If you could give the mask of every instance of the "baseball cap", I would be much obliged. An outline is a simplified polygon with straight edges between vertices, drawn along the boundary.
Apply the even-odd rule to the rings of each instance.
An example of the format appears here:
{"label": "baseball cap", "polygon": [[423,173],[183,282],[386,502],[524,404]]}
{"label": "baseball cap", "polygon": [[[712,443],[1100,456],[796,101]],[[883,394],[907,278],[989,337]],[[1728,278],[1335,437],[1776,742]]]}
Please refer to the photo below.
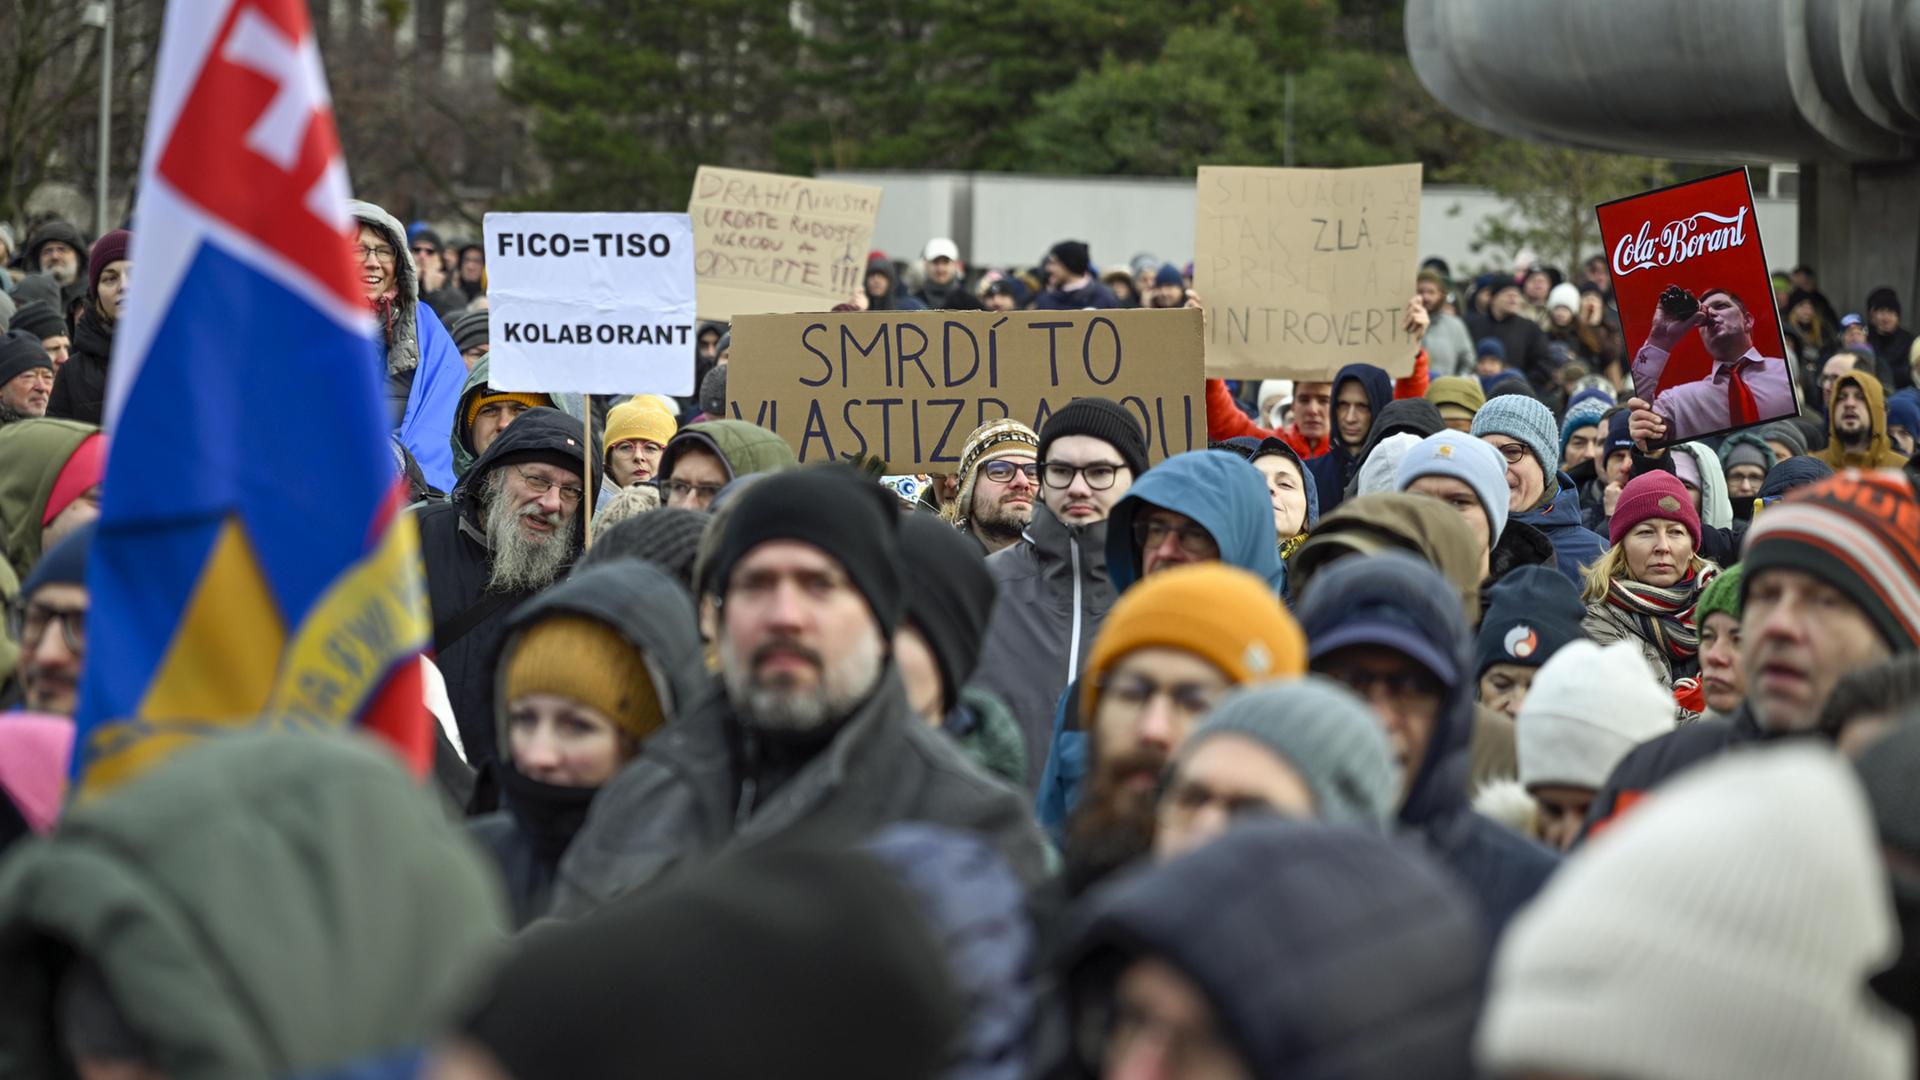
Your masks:
{"label": "baseball cap", "polygon": [[1841,318],[1840,324],[1843,329],[1863,324],[1863,318],[1858,313],[1848,313]]}
{"label": "baseball cap", "polygon": [[952,239],[941,237],[937,237],[928,241],[923,252],[923,259],[930,262],[939,258],[945,258],[957,261],[959,257],[959,249]]}

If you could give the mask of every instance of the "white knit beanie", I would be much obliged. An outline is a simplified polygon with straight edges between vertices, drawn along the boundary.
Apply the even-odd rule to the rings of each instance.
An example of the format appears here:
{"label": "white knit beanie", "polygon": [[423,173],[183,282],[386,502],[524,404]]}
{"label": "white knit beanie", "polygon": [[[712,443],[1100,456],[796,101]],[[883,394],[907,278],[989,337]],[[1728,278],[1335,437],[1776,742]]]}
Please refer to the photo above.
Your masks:
{"label": "white knit beanie", "polygon": [[1737,751],[1680,777],[1656,792],[1565,862],[1534,903],[1515,919],[1500,946],[1475,1050],[1480,1068],[1498,1075],[1539,1071],[1645,1080],[1802,1080],[1813,1077],[1904,1080],[1913,1076],[1912,1031],[1906,1021],[1877,998],[1866,982],[1892,959],[1898,947],[1890,894],[1866,800],[1849,768],[1830,750],[1803,744]]}
{"label": "white knit beanie", "polygon": [[1369,453],[1360,470],[1356,486],[1356,495],[1398,491],[1395,480],[1401,462],[1411,449],[1420,444],[1422,437],[1412,433],[1401,432],[1380,440]]}
{"label": "white knit beanie", "polygon": [[1528,789],[1544,784],[1600,789],[1616,765],[1636,745],[1674,729],[1675,700],[1657,679],[1637,644],[1623,641],[1603,646],[1579,639],[1558,650],[1537,673],[1516,719],[1516,746],[1520,780]]}

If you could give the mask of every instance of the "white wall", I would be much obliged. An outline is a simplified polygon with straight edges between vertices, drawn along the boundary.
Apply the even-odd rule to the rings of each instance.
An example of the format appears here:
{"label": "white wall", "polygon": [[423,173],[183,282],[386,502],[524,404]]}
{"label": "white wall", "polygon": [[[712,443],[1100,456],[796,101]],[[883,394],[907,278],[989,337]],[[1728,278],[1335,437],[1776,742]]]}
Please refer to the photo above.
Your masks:
{"label": "white wall", "polygon": [[[1191,260],[1194,241],[1195,194],[1191,180],[1124,177],[1059,177],[993,173],[847,172],[822,174],[823,178],[878,185],[885,188],[873,246],[899,261],[917,258],[926,240],[937,235],[954,238],[970,264],[1035,266],[1053,242],[1070,238],[1088,241],[1097,264],[1108,266],[1124,264],[1143,251],[1180,264]],[[1507,213],[1505,203],[1486,189],[1429,184],[1422,192],[1420,240],[1423,255],[1439,255],[1460,272],[1486,264],[1488,256],[1472,252],[1470,242],[1480,222]],[[1756,218],[1771,267],[1786,268],[1797,262],[1797,199],[1756,196]]]}

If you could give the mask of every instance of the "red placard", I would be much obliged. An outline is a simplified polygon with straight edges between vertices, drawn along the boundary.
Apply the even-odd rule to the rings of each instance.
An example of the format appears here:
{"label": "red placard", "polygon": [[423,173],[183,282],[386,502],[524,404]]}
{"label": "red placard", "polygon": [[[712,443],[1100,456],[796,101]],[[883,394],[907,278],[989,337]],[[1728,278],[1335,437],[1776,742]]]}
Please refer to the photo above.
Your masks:
{"label": "red placard", "polygon": [[1603,204],[1596,207],[1637,396],[1668,421],[1664,445],[1725,433],[1796,415],[1799,410],[1798,373],[1784,357],[1783,338],[1745,170],[1739,169]]}

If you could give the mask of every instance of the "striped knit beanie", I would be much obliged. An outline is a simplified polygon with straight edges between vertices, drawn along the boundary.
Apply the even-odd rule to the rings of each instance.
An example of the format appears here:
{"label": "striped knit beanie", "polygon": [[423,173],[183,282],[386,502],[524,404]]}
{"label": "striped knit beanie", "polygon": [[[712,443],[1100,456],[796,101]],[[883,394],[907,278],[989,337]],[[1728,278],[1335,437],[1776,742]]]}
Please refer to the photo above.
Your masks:
{"label": "striped knit beanie", "polygon": [[1897,472],[1849,470],[1798,491],[1756,515],[1745,540],[1741,600],[1744,608],[1748,588],[1765,570],[1781,568],[1808,572],[1845,595],[1862,609],[1897,654],[1920,649],[1920,508],[1909,480]]}

